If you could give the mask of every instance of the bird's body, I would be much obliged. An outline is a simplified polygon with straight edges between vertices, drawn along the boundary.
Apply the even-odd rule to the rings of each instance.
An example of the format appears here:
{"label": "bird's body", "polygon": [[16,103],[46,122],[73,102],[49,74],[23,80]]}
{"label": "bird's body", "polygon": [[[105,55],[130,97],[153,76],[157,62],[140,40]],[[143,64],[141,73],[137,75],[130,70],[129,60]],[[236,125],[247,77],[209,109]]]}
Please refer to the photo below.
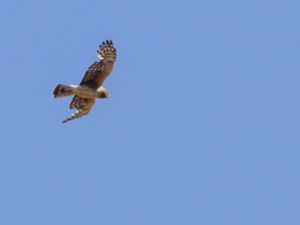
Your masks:
{"label": "bird's body", "polygon": [[75,95],[79,95],[80,97],[89,98],[106,98],[108,93],[106,89],[103,87],[102,86],[96,90],[93,89],[85,86],[71,85],[62,84],[58,84],[55,88],[53,92],[53,96],[54,98],[70,96]]}
{"label": "bird's body", "polygon": [[53,92],[53,98],[62,97],[66,96],[75,95],[72,100],[69,106],[71,110],[74,108],[78,110],[65,120],[62,122],[66,122],[80,117],[87,114],[90,110],[94,104],[96,98],[107,98],[108,94],[107,90],[102,86],[104,82],[109,75],[112,70],[116,57],[116,50],[113,46],[112,41],[101,42],[103,44],[99,46],[101,48],[97,51],[97,55],[101,60],[98,62],[94,62],[88,69],[85,73],[83,78],[78,86],[74,85],[70,85],[58,84],[55,88]]}

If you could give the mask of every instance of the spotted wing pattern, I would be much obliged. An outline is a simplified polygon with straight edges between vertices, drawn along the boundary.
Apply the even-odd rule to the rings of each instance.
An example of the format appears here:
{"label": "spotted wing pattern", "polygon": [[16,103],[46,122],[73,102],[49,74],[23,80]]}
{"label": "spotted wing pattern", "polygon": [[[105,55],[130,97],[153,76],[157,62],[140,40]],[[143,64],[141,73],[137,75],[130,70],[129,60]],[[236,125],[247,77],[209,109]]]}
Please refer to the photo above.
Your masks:
{"label": "spotted wing pattern", "polygon": [[[103,83],[111,71],[114,63],[116,59],[116,50],[113,45],[113,42],[107,40],[106,42],[102,42],[102,44],[98,47],[100,48],[96,53],[100,60],[99,62],[94,62],[88,69],[85,73],[83,78],[80,83],[80,86],[86,86],[95,90],[99,88]],[[89,99],[81,97],[77,95],[75,95],[72,100],[69,106],[72,110],[74,108],[81,110],[80,109],[84,108],[87,103],[88,105]]]}
{"label": "spotted wing pattern", "polygon": [[88,98],[90,99],[83,98],[86,99],[83,104],[80,105],[80,109],[79,109],[73,114],[63,121],[63,123],[70,121],[83,116],[89,113],[90,109],[91,109],[95,102],[95,99],[93,98]]}

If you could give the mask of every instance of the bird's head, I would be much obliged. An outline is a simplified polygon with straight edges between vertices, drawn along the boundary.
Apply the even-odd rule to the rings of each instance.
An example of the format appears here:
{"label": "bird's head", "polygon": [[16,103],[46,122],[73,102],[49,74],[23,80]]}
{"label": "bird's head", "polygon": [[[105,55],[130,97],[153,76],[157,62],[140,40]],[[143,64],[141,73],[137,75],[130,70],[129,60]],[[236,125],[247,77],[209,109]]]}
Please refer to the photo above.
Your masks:
{"label": "bird's head", "polygon": [[100,87],[97,91],[98,93],[97,97],[100,98],[109,98],[109,93],[104,87]]}

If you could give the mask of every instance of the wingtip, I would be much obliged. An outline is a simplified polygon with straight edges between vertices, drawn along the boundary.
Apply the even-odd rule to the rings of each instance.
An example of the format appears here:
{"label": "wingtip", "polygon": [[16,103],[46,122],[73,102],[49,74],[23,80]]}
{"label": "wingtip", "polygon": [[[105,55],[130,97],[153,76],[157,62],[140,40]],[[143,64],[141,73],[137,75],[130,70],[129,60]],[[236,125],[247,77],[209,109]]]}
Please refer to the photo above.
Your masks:
{"label": "wingtip", "polygon": [[108,39],[104,41],[102,41],[102,42],[99,46],[99,48],[101,48],[106,45],[113,45],[113,41],[112,40],[108,40]]}
{"label": "wingtip", "polygon": [[65,123],[71,120],[70,119],[69,117],[67,118],[66,119],[61,122],[64,123]]}
{"label": "wingtip", "polygon": [[65,123],[69,121],[68,119],[64,119],[66,120],[62,121],[62,123]]}

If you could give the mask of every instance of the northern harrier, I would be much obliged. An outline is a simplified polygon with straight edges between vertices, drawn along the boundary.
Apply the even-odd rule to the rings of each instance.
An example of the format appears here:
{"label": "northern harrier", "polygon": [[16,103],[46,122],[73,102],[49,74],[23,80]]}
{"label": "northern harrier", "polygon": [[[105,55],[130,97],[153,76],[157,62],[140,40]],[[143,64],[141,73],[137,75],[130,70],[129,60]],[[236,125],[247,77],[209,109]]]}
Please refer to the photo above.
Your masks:
{"label": "northern harrier", "polygon": [[58,84],[55,88],[53,92],[53,98],[75,95],[69,105],[70,109],[75,109],[76,107],[77,111],[69,117],[63,121],[63,123],[80,117],[88,114],[95,102],[95,98],[108,98],[109,94],[107,90],[102,86],[105,80],[111,72],[114,63],[116,59],[116,51],[111,40],[110,41],[106,40],[105,42],[103,41],[96,53],[100,60],[99,62],[97,61],[92,64],[85,73],[83,78],[80,83],[79,86],[73,85]]}

